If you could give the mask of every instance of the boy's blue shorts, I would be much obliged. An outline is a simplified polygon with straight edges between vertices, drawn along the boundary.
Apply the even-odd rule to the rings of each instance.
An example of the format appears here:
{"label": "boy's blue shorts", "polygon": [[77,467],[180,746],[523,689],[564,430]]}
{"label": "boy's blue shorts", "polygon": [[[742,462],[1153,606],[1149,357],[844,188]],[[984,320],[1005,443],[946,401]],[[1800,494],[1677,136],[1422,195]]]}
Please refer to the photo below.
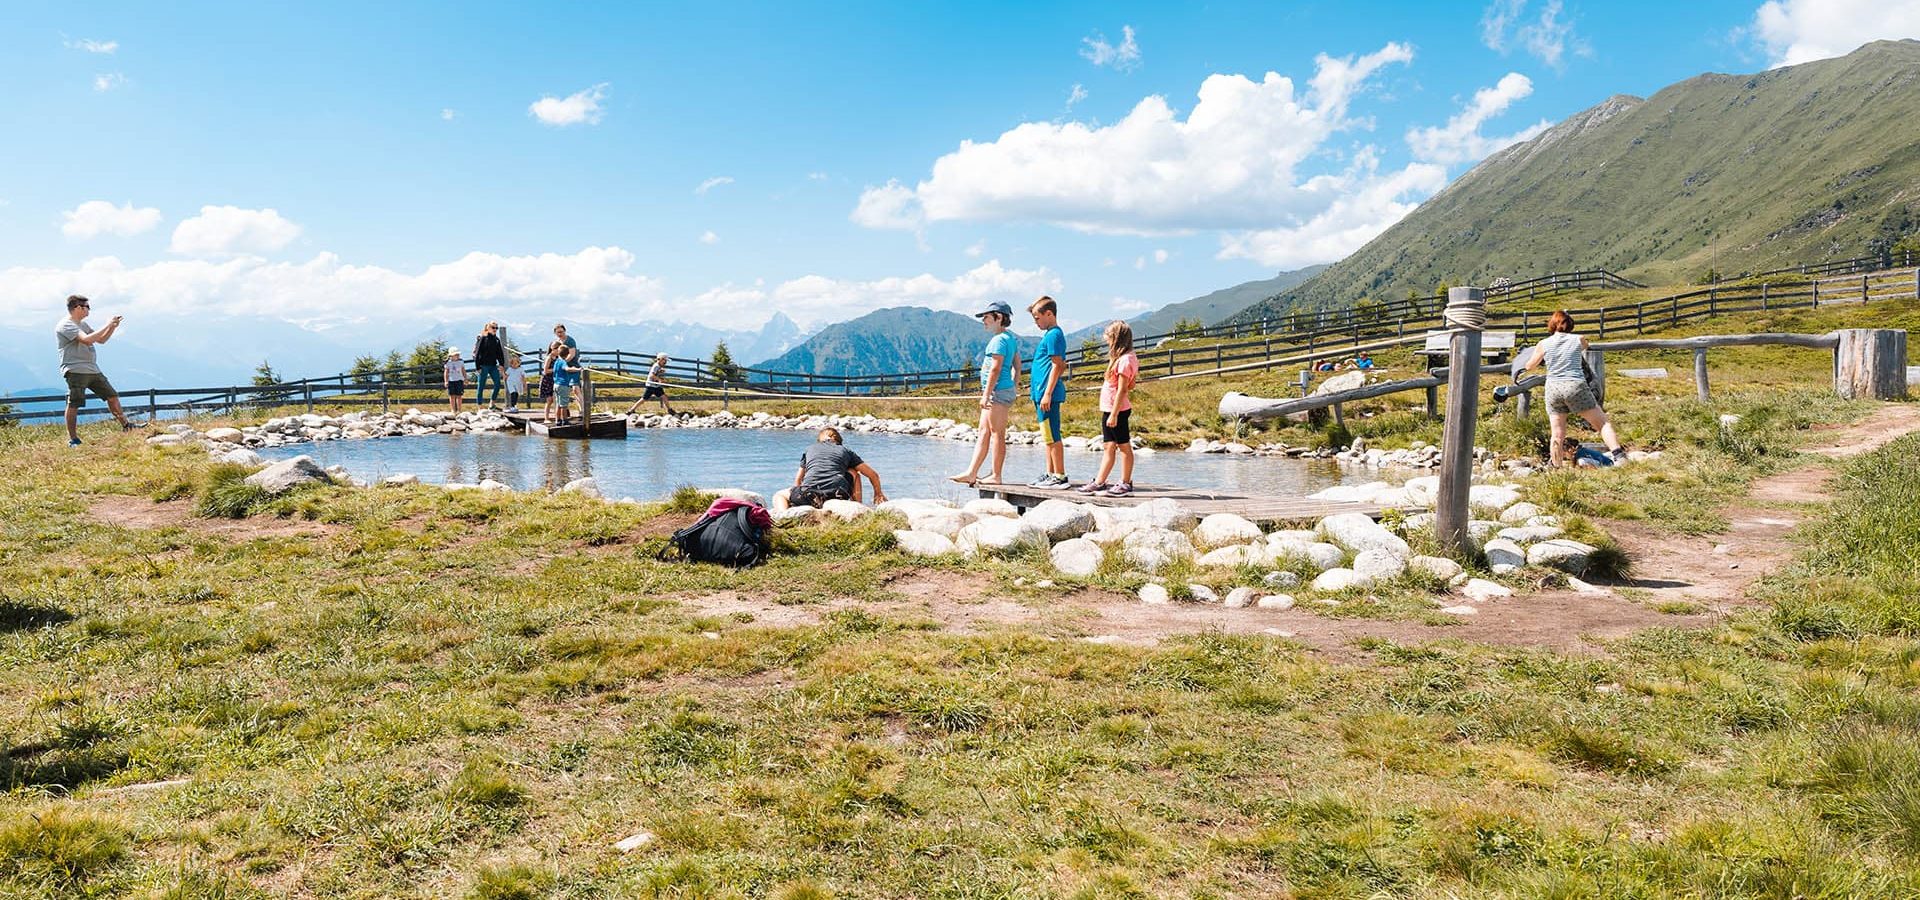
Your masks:
{"label": "boy's blue shorts", "polygon": [[1035,401],[1034,405],[1037,421],[1043,434],[1043,442],[1049,444],[1062,442],[1061,409],[1063,402],[1056,400],[1049,411],[1041,409],[1039,402]]}

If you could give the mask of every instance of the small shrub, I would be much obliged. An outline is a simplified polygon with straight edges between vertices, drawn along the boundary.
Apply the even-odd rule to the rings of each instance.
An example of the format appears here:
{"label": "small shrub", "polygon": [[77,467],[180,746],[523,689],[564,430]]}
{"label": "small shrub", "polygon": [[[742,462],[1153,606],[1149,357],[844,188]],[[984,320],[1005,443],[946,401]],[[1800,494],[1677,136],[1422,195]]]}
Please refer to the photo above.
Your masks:
{"label": "small shrub", "polygon": [[238,519],[247,517],[271,499],[271,495],[260,487],[247,483],[244,479],[252,473],[246,467],[223,463],[209,467],[200,488],[195,508],[195,514],[205,518],[223,518]]}
{"label": "small shrub", "polygon": [[552,874],[526,865],[513,865],[501,867],[489,867],[481,870],[467,896],[471,900],[536,900],[548,892],[554,881]]}
{"label": "small shrub", "polygon": [[716,499],[717,495],[704,492],[690,485],[684,485],[675,489],[663,504],[664,511],[670,513],[698,514],[705,513]]}
{"label": "small shrub", "polygon": [[1561,759],[1599,770],[1630,774],[1647,775],[1663,773],[1675,767],[1678,763],[1662,749],[1638,740],[1615,725],[1604,726],[1562,725],[1552,739],[1552,751]]}

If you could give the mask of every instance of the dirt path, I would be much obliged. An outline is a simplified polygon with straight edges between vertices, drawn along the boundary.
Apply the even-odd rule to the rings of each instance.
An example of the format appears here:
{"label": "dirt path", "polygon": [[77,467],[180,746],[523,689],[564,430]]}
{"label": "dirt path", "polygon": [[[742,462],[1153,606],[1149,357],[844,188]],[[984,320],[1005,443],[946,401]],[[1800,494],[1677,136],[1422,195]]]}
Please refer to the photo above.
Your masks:
{"label": "dirt path", "polygon": [[[1610,521],[1603,524],[1635,561],[1634,578],[1594,593],[1560,589],[1480,605],[1478,615],[1439,622],[1335,617],[1307,609],[1280,611],[1187,605],[1147,606],[1128,596],[1089,589],[1025,602],[998,595],[993,586],[967,574],[928,569],[905,574],[889,585],[901,598],[879,610],[931,619],[953,633],[970,634],[1013,626],[1057,637],[1148,646],[1175,635],[1210,632],[1284,635],[1335,658],[1358,655],[1354,641],[1371,636],[1409,644],[1449,638],[1494,645],[1543,648],[1568,653],[1602,653],[1606,642],[1649,627],[1705,627],[1748,601],[1746,590],[1756,580],[1793,557],[1792,531],[1827,498],[1824,488],[1831,466],[1817,462],[1756,482],[1748,499],[1726,512],[1730,525],[1723,535],[1679,536],[1637,522]],[[1818,445],[1803,452],[1836,460],[1858,455],[1920,428],[1920,405],[1885,405],[1857,423],[1828,430]],[[733,593],[686,600],[722,612],[750,612],[769,625],[813,623],[836,606],[782,607]]]}

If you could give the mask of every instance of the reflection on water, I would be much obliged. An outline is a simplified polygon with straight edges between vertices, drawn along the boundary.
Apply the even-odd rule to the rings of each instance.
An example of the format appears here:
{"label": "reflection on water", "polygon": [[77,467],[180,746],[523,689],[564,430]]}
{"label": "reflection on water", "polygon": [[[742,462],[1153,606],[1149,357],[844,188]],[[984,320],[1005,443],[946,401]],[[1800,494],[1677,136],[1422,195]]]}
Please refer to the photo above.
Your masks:
{"label": "reflection on water", "polygon": [[[339,465],[368,481],[408,472],[427,482],[473,483],[490,478],[521,490],[555,490],[573,480],[592,475],[609,497],[658,498],[682,485],[742,487],[768,494],[792,483],[800,454],[815,439],[810,431],[672,430],[636,430],[624,441],[553,440],[516,434],[458,434],[305,444],[263,451],[263,456],[276,459],[308,453],[324,466]],[[1309,493],[1334,484],[1375,479],[1380,475],[1346,474],[1331,462],[1164,452],[1137,458],[1136,481],[1264,495]],[[944,478],[966,468],[972,444],[913,436],[849,433],[846,444],[879,470],[889,496],[968,498],[976,494]],[[1026,482],[1044,472],[1044,457],[1039,447],[1009,447],[1005,473],[1009,481]],[[1090,477],[1098,465],[1098,454],[1077,452],[1068,454],[1069,473],[1078,481]]]}

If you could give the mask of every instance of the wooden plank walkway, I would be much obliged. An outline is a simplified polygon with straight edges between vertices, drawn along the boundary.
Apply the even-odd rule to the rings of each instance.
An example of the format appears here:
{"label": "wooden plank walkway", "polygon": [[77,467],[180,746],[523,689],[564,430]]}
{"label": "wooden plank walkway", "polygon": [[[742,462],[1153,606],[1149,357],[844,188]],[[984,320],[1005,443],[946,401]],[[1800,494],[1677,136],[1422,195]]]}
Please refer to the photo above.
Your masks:
{"label": "wooden plank walkway", "polygon": [[1298,496],[1277,496],[1261,497],[1191,488],[1138,484],[1130,496],[1122,498],[1086,495],[1065,488],[1036,488],[1023,485],[996,485],[978,484],[977,489],[982,497],[1003,499],[1024,510],[1051,498],[1111,507],[1126,507],[1157,499],[1172,499],[1201,517],[1217,513],[1234,513],[1262,525],[1307,523],[1333,514],[1357,512],[1379,519],[1384,509],[1380,506],[1354,502],[1322,500]]}

